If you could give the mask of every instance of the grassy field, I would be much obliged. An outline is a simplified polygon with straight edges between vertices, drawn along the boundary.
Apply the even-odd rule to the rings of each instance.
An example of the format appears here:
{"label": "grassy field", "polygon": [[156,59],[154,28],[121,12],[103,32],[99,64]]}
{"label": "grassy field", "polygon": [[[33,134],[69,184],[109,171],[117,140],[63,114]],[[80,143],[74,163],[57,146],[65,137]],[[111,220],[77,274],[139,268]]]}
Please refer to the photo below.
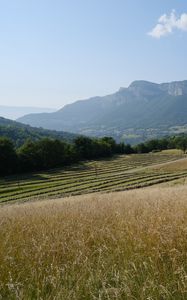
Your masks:
{"label": "grassy field", "polygon": [[139,188],[170,181],[186,178],[187,176],[187,168],[185,167],[175,168],[151,167],[160,164],[164,164],[173,161],[178,160],[182,166],[184,161],[179,159],[184,157],[180,151],[173,150],[164,152],[151,154],[129,155],[118,156],[110,159],[86,162],[83,164],[67,168],[52,170],[48,172],[44,172],[22,175],[0,179],[0,203],[6,203],[23,200],[23,201],[41,198],[52,197],[62,197],[97,192],[107,192],[116,191]]}
{"label": "grassy field", "polygon": [[75,300],[91,299],[110,300],[143,300],[148,299],[187,300],[187,187],[181,186],[176,188],[149,188],[115,193],[83,195],[69,198],[8,205],[1,206],[0,214],[0,299],[12,300],[16,299]]}

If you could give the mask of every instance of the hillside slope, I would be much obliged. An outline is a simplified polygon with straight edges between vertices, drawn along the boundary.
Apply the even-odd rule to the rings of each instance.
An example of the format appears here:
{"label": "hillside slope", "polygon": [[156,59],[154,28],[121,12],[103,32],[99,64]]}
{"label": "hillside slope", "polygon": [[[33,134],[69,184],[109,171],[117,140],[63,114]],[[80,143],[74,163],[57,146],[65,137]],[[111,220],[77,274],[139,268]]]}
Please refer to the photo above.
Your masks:
{"label": "hillside slope", "polygon": [[60,110],[53,113],[33,114],[27,115],[19,119],[19,121],[33,126],[42,127],[50,129],[63,130],[97,136],[104,135],[111,135],[115,137],[121,137],[130,130],[132,134],[137,134],[141,128],[144,132],[151,128],[161,132],[167,133],[170,127],[177,126],[182,126],[187,124],[187,79],[186,81],[158,84],[145,81],[135,81],[127,88],[120,88],[120,90],[113,94],[102,97],[96,97],[85,100],[81,100],[66,106]]}
{"label": "hillside slope", "polygon": [[129,300],[142,299],[159,299],[172,300],[187,299],[187,262],[186,257],[187,241],[186,237],[187,219],[187,203],[186,198],[187,186],[175,188],[151,188],[117,193],[88,195],[58,199],[58,200],[31,202],[19,205],[5,205],[0,211],[1,226],[0,243],[0,282],[2,299],[18,299],[17,295],[21,295],[21,299],[54,299],[58,300],[107,299]]}
{"label": "hillside slope", "polygon": [[78,135],[72,133],[55,131],[39,128],[35,128],[28,125],[25,125],[18,122],[7,119],[0,117],[0,137],[3,136],[10,138],[14,142],[16,146],[20,146],[22,144],[28,139],[35,140],[35,141],[45,137],[57,139],[60,139],[71,142]]}

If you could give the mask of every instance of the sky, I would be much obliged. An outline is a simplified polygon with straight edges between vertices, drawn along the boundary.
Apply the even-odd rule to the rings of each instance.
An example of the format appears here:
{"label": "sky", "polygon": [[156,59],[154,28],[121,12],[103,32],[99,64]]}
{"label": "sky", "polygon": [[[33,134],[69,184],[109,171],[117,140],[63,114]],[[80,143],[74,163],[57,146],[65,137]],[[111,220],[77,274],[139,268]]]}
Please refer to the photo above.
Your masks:
{"label": "sky", "polygon": [[159,0],[155,1],[141,0],[34,0],[27,1],[23,0],[0,0],[0,105],[19,106],[28,106],[60,108],[79,99],[85,99],[93,96],[110,94],[116,91],[121,87],[127,87],[133,80],[147,80],[159,83],[187,79],[187,0]]}

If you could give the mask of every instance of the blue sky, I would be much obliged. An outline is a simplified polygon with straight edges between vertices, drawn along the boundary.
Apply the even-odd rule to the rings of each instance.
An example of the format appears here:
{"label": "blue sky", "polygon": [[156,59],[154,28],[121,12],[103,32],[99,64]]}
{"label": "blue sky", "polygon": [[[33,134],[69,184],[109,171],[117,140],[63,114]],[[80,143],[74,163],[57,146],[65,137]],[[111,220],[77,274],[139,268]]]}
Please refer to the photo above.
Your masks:
{"label": "blue sky", "polygon": [[148,35],[158,24],[158,19],[165,14],[170,18],[173,8],[176,19],[180,21],[180,16],[187,13],[187,0],[159,0],[155,1],[141,0],[39,0],[26,1],[22,0],[0,0],[0,105],[46,106],[59,108],[66,104],[76,100],[98,95],[103,95],[111,93],[117,90],[122,86],[128,86],[132,81],[140,79],[161,82],[187,79],[187,29],[180,26],[166,27],[168,24],[163,25],[172,32],[160,36]]}

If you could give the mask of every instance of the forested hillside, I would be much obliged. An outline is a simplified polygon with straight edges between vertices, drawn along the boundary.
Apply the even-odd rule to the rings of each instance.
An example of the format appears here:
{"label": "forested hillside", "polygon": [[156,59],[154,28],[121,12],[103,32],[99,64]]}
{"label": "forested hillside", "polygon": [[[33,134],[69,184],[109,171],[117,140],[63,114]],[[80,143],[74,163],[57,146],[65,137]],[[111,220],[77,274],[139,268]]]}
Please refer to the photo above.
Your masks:
{"label": "forested hillside", "polygon": [[55,131],[56,130],[48,130],[40,128],[32,127],[31,126],[22,124],[18,122],[7,119],[0,117],[0,134],[1,138],[3,136],[8,138],[12,140],[16,147],[20,146],[28,139],[35,141],[39,140],[46,137],[51,138],[63,140],[70,142],[74,140],[77,135],[72,133]]}

